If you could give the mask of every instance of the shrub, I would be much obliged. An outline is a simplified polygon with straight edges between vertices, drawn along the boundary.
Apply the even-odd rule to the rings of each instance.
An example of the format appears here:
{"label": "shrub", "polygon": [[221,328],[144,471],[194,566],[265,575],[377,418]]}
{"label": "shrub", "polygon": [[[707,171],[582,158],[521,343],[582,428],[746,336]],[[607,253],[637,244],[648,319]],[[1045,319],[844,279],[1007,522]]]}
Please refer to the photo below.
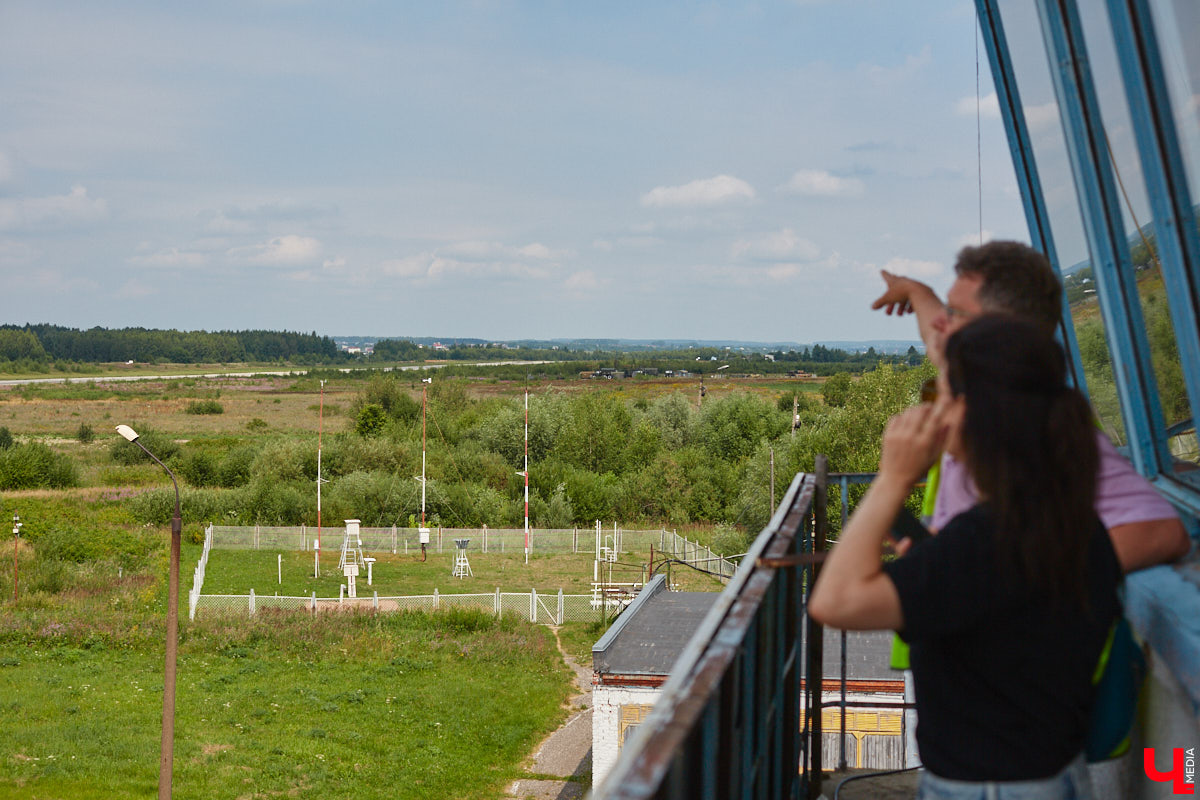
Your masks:
{"label": "shrub", "polygon": [[246,428],[252,432],[256,432],[265,430],[269,427],[267,422],[260,418],[256,417],[246,422]]}
{"label": "shrub", "polygon": [[29,442],[0,451],[0,489],[9,490],[37,488],[64,488],[78,485],[78,476],[74,462],[64,455],[56,453],[40,442]]}
{"label": "shrub", "polygon": [[41,534],[37,541],[37,549],[40,557],[65,562],[82,563],[103,560],[110,560],[129,566],[145,563],[146,557],[158,547],[158,537],[145,532],[132,532],[118,527],[102,526],[85,532],[71,528],[55,527]]}
{"label": "shrub", "polygon": [[215,486],[220,484],[221,470],[221,463],[217,456],[206,450],[187,452],[180,460],[176,469],[179,475],[190,484],[198,487]]}
{"label": "shrub", "polygon": [[5,426],[0,426],[0,450],[6,450],[12,447],[14,443],[14,440],[10,430]]}
{"label": "shrub", "polygon": [[715,531],[710,544],[710,549],[717,554],[725,556],[743,554],[747,552],[752,542],[751,534],[726,525],[719,525]]}
{"label": "shrub", "polygon": [[216,415],[224,413],[223,405],[214,399],[207,399],[205,400],[190,401],[185,409],[185,413],[195,415]]}
{"label": "shrub", "polygon": [[[144,430],[139,437],[139,442],[159,459],[165,462],[179,454],[180,446],[174,440],[167,435],[153,430]],[[146,462],[153,463],[152,459],[135,443],[120,438],[115,440],[110,449],[110,456],[113,461],[127,466]]]}
{"label": "shrub", "polygon": [[243,445],[228,452],[223,459],[220,466],[218,478],[218,484],[224,487],[231,488],[244,485],[250,481],[252,464],[257,456],[257,448],[252,445]]}
{"label": "shrub", "polygon": [[76,433],[76,437],[79,442],[85,444],[91,443],[95,438],[95,432],[92,426],[87,423],[81,423]]}
{"label": "shrub", "polygon": [[375,404],[366,404],[358,414],[355,423],[355,432],[364,437],[371,437],[382,433],[387,423],[387,416],[382,406]]}

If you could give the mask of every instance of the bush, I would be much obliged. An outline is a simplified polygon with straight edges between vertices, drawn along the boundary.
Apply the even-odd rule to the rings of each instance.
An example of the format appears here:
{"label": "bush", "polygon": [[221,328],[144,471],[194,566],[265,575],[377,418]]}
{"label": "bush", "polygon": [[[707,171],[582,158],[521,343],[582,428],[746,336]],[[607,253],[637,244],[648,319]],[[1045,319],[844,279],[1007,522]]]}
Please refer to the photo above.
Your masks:
{"label": "bush", "polygon": [[203,487],[221,485],[221,463],[217,456],[206,450],[188,452],[181,458],[176,468],[179,475],[188,483],[194,486]]}
{"label": "bush", "polygon": [[37,541],[37,550],[40,557],[65,562],[81,563],[103,560],[115,561],[126,566],[141,565],[158,546],[158,538],[148,533],[134,532],[114,527],[104,526],[86,532],[69,528],[55,527],[40,535]]}
{"label": "bush", "polygon": [[[165,462],[179,454],[180,447],[174,440],[165,434],[152,430],[145,430],[139,436],[139,442],[159,459]],[[112,445],[110,449],[110,457],[114,462],[128,466],[143,463],[154,463],[152,459],[135,443],[119,438]]]}
{"label": "bush", "polygon": [[12,447],[14,443],[14,440],[10,430],[5,426],[0,426],[0,450],[6,450]]}
{"label": "bush", "polygon": [[0,451],[0,489],[9,490],[39,488],[64,488],[78,485],[78,476],[74,462],[64,455],[56,453],[40,442],[29,442]]}
{"label": "bush", "polygon": [[243,445],[228,452],[222,460],[219,471],[218,482],[220,486],[230,488],[242,486],[249,482],[252,473],[251,469],[254,461],[257,456],[258,450],[254,445]]}
{"label": "bush", "polygon": [[185,413],[195,415],[214,415],[223,414],[224,409],[221,403],[213,399],[191,401],[185,409]]}
{"label": "bush", "polygon": [[367,404],[359,411],[355,424],[355,432],[359,435],[365,437],[371,437],[382,433],[387,423],[387,416],[382,406],[375,404]]}
{"label": "bush", "polygon": [[79,442],[85,444],[91,443],[95,438],[95,432],[92,426],[86,423],[81,423],[76,433],[76,437]]}
{"label": "bush", "polygon": [[724,525],[719,525],[715,531],[709,546],[713,552],[723,556],[740,555],[747,552],[753,540],[749,533]]}
{"label": "bush", "polygon": [[246,428],[253,432],[257,432],[265,430],[269,427],[267,422],[260,418],[256,417],[246,422]]}

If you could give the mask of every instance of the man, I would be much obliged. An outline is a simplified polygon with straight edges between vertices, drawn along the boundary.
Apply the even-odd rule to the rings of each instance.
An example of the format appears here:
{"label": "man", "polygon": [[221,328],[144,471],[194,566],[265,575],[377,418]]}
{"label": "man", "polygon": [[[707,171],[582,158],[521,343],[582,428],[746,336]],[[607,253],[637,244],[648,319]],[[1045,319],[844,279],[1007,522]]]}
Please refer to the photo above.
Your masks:
{"label": "man", "polygon": [[[943,304],[930,287],[912,279],[882,271],[887,290],[871,306],[895,315],[914,314],[930,360],[940,369],[944,370],[944,345],[949,336],[982,313],[1009,313],[1025,319],[1052,334],[1059,324],[1061,311],[1061,287],[1046,257],[1029,246],[1016,242],[999,241],[961,250],[955,266],[956,277]],[[1125,573],[1174,560],[1189,552],[1191,542],[1174,508],[1120,455],[1100,430],[1096,431],[1101,457],[1095,509],[1110,532],[1116,552]],[[963,466],[947,454],[943,456],[933,523],[935,530],[975,503],[978,495]]]}

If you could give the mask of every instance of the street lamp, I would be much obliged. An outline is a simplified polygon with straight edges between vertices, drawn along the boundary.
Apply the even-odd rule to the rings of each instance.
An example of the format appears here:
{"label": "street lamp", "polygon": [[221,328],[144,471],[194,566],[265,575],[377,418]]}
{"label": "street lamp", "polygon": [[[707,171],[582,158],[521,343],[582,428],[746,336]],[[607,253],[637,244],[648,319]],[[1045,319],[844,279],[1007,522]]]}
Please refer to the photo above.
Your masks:
{"label": "street lamp", "polygon": [[167,472],[173,483],[176,496],[174,514],[171,521],[171,547],[168,590],[167,631],[164,679],[162,724],[158,794],[159,800],[169,800],[172,790],[175,701],[178,625],[179,570],[182,522],[179,491],[176,479],[171,470],[139,441],[139,435],[127,425],[118,425],[116,430],[126,440],[136,445]]}

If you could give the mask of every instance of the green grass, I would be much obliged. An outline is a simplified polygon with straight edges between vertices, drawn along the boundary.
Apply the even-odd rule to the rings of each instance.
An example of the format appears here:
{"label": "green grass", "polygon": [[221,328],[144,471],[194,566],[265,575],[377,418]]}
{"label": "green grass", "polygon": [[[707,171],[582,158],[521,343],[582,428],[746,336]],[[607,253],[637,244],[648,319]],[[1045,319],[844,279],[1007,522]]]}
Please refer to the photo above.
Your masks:
{"label": "green grass", "polygon": [[[405,554],[377,553],[373,571],[373,585],[368,588],[364,571],[357,580],[359,597],[378,592],[380,596],[430,595],[436,587],[441,594],[489,593],[498,587],[504,592],[528,592],[531,587],[543,593],[589,594],[592,589],[593,557],[588,553],[532,555],[527,565],[522,552],[498,553],[468,553],[473,577],[462,579],[452,577],[454,554],[449,551],[438,553],[431,549],[422,564],[418,550]],[[318,597],[337,597],[345,579],[337,569],[339,550],[327,549],[322,552],[321,578],[313,578],[313,552],[269,550],[211,550],[202,593],[207,594],[247,594],[252,587],[257,595],[308,596],[315,591]],[[723,587],[717,580],[691,570],[676,568],[672,580],[688,591],[718,591]],[[643,572],[636,566],[617,566],[612,576],[615,582],[642,582]],[[620,561],[631,565],[648,561],[648,554],[624,554]],[[283,555],[283,582],[278,583],[278,558]],[[185,570],[189,576],[195,560],[188,560]]]}
{"label": "green grass", "polygon": [[[262,614],[254,620],[186,626],[179,661],[174,785],[176,798],[234,798],[258,796],[389,798],[490,798],[498,795],[536,742],[562,720],[569,681],[547,629],[469,612],[430,614],[309,616]],[[52,634],[35,642],[0,639],[0,704],[5,730],[19,734],[0,739],[0,798],[119,798],[152,796],[156,782],[161,701],[161,649],[151,641],[119,648],[83,647],[69,635]]]}

